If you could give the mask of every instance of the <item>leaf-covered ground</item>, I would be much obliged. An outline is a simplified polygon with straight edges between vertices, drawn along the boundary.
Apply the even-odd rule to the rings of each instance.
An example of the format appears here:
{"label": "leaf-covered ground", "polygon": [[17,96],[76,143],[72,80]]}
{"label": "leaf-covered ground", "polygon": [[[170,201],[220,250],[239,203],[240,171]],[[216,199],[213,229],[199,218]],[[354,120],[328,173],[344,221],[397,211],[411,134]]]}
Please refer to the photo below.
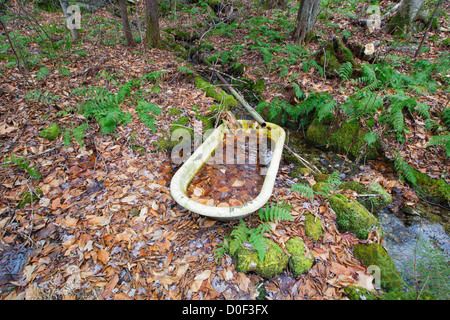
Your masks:
{"label": "leaf-covered ground", "polygon": [[[353,285],[369,286],[372,277],[352,253],[352,246],[360,241],[349,233],[341,234],[335,224],[335,216],[324,197],[317,196],[311,201],[290,190],[293,180],[287,175],[292,168],[282,161],[271,201],[283,200],[291,203],[294,220],[271,225],[274,232],[266,235],[282,245],[293,236],[303,237],[316,262],[309,272],[296,278],[287,271],[276,278],[265,280],[256,275],[237,272],[232,258],[226,254],[217,262],[213,252],[238,222],[216,222],[189,212],[175,203],[170,194],[169,183],[175,169],[169,155],[157,148],[156,141],[170,136],[170,125],[180,117],[187,115],[190,127],[216,103],[195,87],[193,80],[177,68],[188,65],[171,50],[149,49],[140,44],[134,48],[126,48],[119,30],[120,20],[105,9],[83,18],[86,24],[83,42],[51,57],[41,58],[37,67],[28,70],[6,65],[8,60],[0,60],[2,82],[0,86],[0,151],[3,162],[0,173],[0,297],[4,299],[253,299],[263,296],[268,299],[347,299],[342,287]],[[132,95],[158,105],[163,111],[156,119],[157,132],[145,126],[136,114],[134,98],[127,99],[119,107],[133,115],[130,124],[118,126],[112,134],[102,134],[97,123],[76,112],[83,98],[72,93],[75,88],[100,86],[116,93],[119,86],[150,72],[166,70],[159,80],[133,89]],[[267,100],[283,95],[283,88],[292,81],[292,75],[297,73],[295,81],[306,91],[310,89],[331,94],[338,102],[354,93],[353,84],[330,78],[323,78],[313,69],[305,73],[300,62],[288,66],[287,76],[281,76],[278,69],[268,73],[259,52],[246,46],[248,28],[235,30],[233,38],[211,33],[204,36],[219,51],[238,41],[246,48],[238,58],[248,66],[245,75],[250,78],[263,78],[267,85],[262,97]],[[408,119],[405,123],[411,131],[403,156],[412,166],[439,176],[449,164],[442,147],[424,148],[429,134],[419,122]],[[402,202],[414,204],[418,197],[381,161],[372,161],[360,166],[365,174],[352,178],[363,182],[378,181],[389,191],[403,194]],[[391,38],[382,30],[368,36],[361,27],[352,25],[344,16],[335,15],[331,24],[319,19],[316,28],[325,39],[339,30],[351,30],[362,43]],[[63,134],[53,141],[40,137],[39,132],[55,122],[64,130],[73,129],[84,123],[91,125],[79,145],[72,136],[72,144],[63,144]],[[324,236],[314,243],[304,235],[303,216],[310,212],[323,221]],[[186,30],[205,17],[179,10],[177,20],[166,17],[161,20],[162,29],[167,26],[180,27],[187,21]],[[421,101],[429,104],[432,116],[448,102],[448,93],[440,88],[435,94],[421,97]],[[63,14],[42,12],[35,16],[41,25],[62,27]],[[8,22],[8,28],[25,37],[35,37],[37,32],[18,19]],[[238,19],[243,20],[253,16],[279,17],[279,11],[248,8]],[[54,102],[30,98],[27,93],[37,90],[59,96]],[[427,59],[436,58],[443,48],[428,41]],[[34,202],[18,207],[26,192],[36,194],[42,191]],[[26,46],[30,55],[41,53],[43,47],[32,41]],[[30,161],[22,167],[10,159],[12,155]],[[374,231],[366,242],[381,242],[378,233]],[[258,224],[257,214],[245,219],[248,225]],[[36,168],[40,179],[33,178],[25,168]],[[433,33],[440,39],[449,36],[447,30]],[[312,53],[320,46],[314,42],[307,47]],[[182,110],[180,115],[171,114],[170,107]],[[295,11],[291,10],[287,19],[294,21]],[[386,48],[382,46],[377,49],[382,56]],[[62,66],[69,72],[59,72]],[[397,50],[398,57],[406,54]]]}

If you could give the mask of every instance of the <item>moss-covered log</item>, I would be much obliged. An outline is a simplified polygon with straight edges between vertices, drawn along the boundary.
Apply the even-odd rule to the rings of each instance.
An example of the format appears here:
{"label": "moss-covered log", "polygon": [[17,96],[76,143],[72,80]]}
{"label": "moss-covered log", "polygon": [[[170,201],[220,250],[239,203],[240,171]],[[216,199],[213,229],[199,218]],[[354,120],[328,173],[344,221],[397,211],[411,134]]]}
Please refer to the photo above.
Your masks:
{"label": "moss-covered log", "polygon": [[337,216],[336,222],[341,232],[350,232],[355,234],[358,238],[363,240],[367,239],[369,231],[370,231],[374,228],[379,226],[378,219],[374,216],[363,206],[355,200],[349,200],[345,195],[335,194],[328,198],[330,204]]}
{"label": "moss-covered log", "polygon": [[350,158],[356,159],[361,156],[369,160],[376,159],[378,155],[376,148],[371,146],[367,146],[367,143],[365,139],[365,134],[369,132],[367,128],[360,127],[358,133],[358,124],[353,122],[345,123],[338,129],[329,131],[329,124],[320,123],[316,118],[308,128],[306,134],[306,138],[308,142],[319,148],[329,148],[337,152],[349,154]]}

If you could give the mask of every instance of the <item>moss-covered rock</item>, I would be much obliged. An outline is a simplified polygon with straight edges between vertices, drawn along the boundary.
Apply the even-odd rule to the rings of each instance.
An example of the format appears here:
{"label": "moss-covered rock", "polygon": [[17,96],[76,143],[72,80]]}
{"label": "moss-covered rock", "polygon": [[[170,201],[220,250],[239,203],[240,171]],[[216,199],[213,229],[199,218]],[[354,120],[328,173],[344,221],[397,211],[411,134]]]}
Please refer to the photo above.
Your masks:
{"label": "moss-covered rock", "polygon": [[347,287],[343,287],[344,291],[348,294],[350,300],[376,300],[376,295],[372,292],[362,287],[356,287],[351,286]]}
{"label": "moss-covered rock", "polygon": [[326,181],[329,177],[329,175],[320,173],[318,173],[314,175],[314,178],[316,182],[322,182]]}
{"label": "moss-covered rock", "polygon": [[59,135],[62,132],[60,128],[57,123],[52,123],[51,125],[41,131],[39,134],[40,137],[50,140],[55,140]]}
{"label": "moss-covered rock", "polygon": [[329,185],[326,183],[322,181],[323,182],[318,182],[312,186],[313,191],[316,192],[320,192],[329,193],[330,189]]}
{"label": "moss-covered rock", "polygon": [[197,88],[202,90],[207,94],[205,95],[212,98],[219,103],[223,104],[228,108],[233,107],[237,107],[238,103],[236,99],[231,95],[230,94],[226,94],[222,89],[215,87],[209,83],[205,81],[200,77],[196,77],[195,79],[195,83]]}
{"label": "moss-covered rock", "polygon": [[328,148],[328,147],[337,152],[346,153],[348,152],[349,156],[354,159],[361,155],[368,160],[372,160],[378,157],[377,151],[375,147],[369,146],[365,149],[366,143],[365,134],[369,132],[367,128],[360,127],[357,134],[358,124],[353,122],[344,123],[341,127],[336,130],[329,131],[329,124],[320,123],[316,118],[308,128],[306,134],[306,138],[308,142],[320,148]]}
{"label": "moss-covered rock", "polygon": [[236,269],[241,272],[247,273],[248,272],[255,272],[264,278],[269,279],[281,273],[287,266],[290,257],[284,252],[280,246],[270,239],[266,239],[266,252],[264,261],[259,260],[257,252],[253,250],[243,246],[235,253],[236,263]]}
{"label": "moss-covered rock", "polygon": [[300,237],[296,237],[288,240],[285,244],[286,250],[291,256],[289,259],[289,267],[291,272],[296,276],[300,275],[308,271],[312,266],[314,262],[314,258],[310,252],[307,256],[306,254],[306,249],[304,241]]}
{"label": "moss-covered rock", "polygon": [[163,137],[165,138],[160,138],[160,139],[156,141],[155,145],[157,149],[158,150],[162,152],[167,151],[167,152],[171,152],[171,151],[174,147],[180,143],[179,141],[173,141],[169,138],[171,137]]}
{"label": "moss-covered rock", "polygon": [[305,214],[304,217],[305,217],[304,224],[305,234],[310,238],[315,241],[319,240],[323,234],[322,223],[321,219],[320,219],[316,217],[312,214]]}
{"label": "moss-covered rock", "polygon": [[312,170],[311,169],[299,166],[295,166],[294,169],[289,172],[289,176],[294,178],[298,178],[299,180],[304,176],[312,172]]}
{"label": "moss-covered rock", "polygon": [[366,267],[368,267],[372,265],[380,268],[380,280],[381,288],[387,291],[390,291],[400,287],[404,284],[400,274],[397,270],[393,261],[386,250],[383,246],[377,243],[373,243],[369,245],[363,244],[358,244],[353,247],[353,252],[354,256],[363,262]]}
{"label": "moss-covered rock", "polygon": [[354,181],[348,181],[341,185],[341,189],[349,189],[354,191],[361,195],[375,194],[379,196],[367,197],[359,197],[358,202],[368,209],[372,213],[377,213],[383,208],[388,205],[392,202],[392,197],[379,183],[373,182],[367,187],[362,183]]}
{"label": "moss-covered rock", "polygon": [[179,115],[183,112],[182,111],[176,108],[171,107],[170,109],[169,107],[169,114],[172,115]]}
{"label": "moss-covered rock", "polygon": [[337,216],[336,222],[341,232],[350,232],[355,234],[358,238],[363,240],[367,239],[369,231],[379,226],[378,219],[363,206],[358,202],[354,200],[349,200],[345,195],[335,194],[328,198],[330,204]]}
{"label": "moss-covered rock", "polygon": [[418,193],[431,199],[438,202],[446,203],[450,203],[450,185],[443,179],[434,179],[425,174],[413,169],[413,172],[416,179],[416,183],[412,186]]}

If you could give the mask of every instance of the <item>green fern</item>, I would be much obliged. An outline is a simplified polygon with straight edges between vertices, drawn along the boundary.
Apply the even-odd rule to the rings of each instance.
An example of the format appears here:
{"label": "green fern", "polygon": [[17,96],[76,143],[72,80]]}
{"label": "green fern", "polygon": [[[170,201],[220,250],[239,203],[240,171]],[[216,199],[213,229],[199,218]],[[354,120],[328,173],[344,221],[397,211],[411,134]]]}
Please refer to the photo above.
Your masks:
{"label": "green fern", "polygon": [[414,185],[415,185],[417,181],[412,168],[401,156],[398,152],[393,153],[396,157],[394,161],[394,166],[398,173],[399,172],[401,178],[409,182]]}
{"label": "green fern", "polygon": [[100,124],[102,133],[106,134],[114,132],[118,124],[127,124],[131,121],[132,115],[121,110],[119,103],[123,102],[125,98],[129,95],[130,91],[129,83],[120,88],[117,95],[111,93],[102,87],[96,87],[90,88],[82,93],[89,99],[80,108],[81,111],[87,119],[94,118]]}
{"label": "green fern", "polygon": [[298,192],[299,194],[304,196],[308,199],[313,200],[314,198],[314,192],[312,188],[308,185],[299,183],[300,184],[296,184],[292,185],[291,190],[292,191]]}
{"label": "green fern", "polygon": [[297,99],[302,99],[306,98],[306,96],[305,92],[301,89],[300,88],[298,84],[294,82],[292,82],[291,85],[293,87],[295,95]]}
{"label": "green fern", "polygon": [[341,79],[345,81],[350,79],[353,71],[353,67],[351,62],[346,62],[342,64],[338,71],[338,73]]}
{"label": "green fern", "polygon": [[303,71],[306,73],[308,73],[311,67],[316,69],[323,78],[324,74],[324,70],[323,67],[318,64],[314,59],[309,59],[302,62]]}
{"label": "green fern", "polygon": [[364,64],[361,70],[361,77],[357,78],[354,82],[359,83],[363,83],[367,85],[364,88],[364,90],[369,90],[367,91],[375,90],[378,86],[378,82],[379,84],[375,70],[369,65],[368,64]]}
{"label": "green fern", "polygon": [[244,246],[244,243],[248,243],[258,253],[258,257],[260,261],[264,261],[265,256],[266,252],[266,239],[263,233],[271,231],[270,226],[266,223],[259,224],[257,228],[249,229],[245,224],[245,222],[241,219],[239,225],[233,229],[228,237],[226,237],[224,245],[217,248],[216,259],[221,257],[226,251],[232,256],[236,254],[238,250]]}
{"label": "green fern", "polygon": [[54,94],[49,91],[48,90],[44,92],[40,89],[35,89],[30,91],[29,91],[26,96],[27,101],[28,100],[33,100],[44,104],[48,104],[55,103],[60,98],[59,96]]}
{"label": "green fern", "polygon": [[429,106],[425,103],[421,103],[417,105],[415,109],[419,115],[423,117],[426,121],[426,119],[430,119]]}
{"label": "green fern", "polygon": [[448,107],[444,109],[441,114],[441,119],[446,127],[450,129],[450,107]]}
{"label": "green fern", "polygon": [[227,241],[228,247],[227,245],[228,252],[232,255],[234,255],[244,242],[248,241],[248,232],[249,230],[244,221],[241,218],[239,226],[233,229],[229,236],[228,236]]}
{"label": "green fern", "polygon": [[269,207],[268,205],[263,209],[264,208],[259,209],[259,215],[261,220],[269,222],[278,222],[282,220],[293,220],[292,216],[288,210],[282,207],[277,204],[278,205],[273,205]]}
{"label": "green fern", "polygon": [[271,230],[269,225],[264,223],[265,224],[260,224],[257,228],[248,230],[248,240],[249,242],[252,246],[255,251],[257,251],[259,260],[263,262],[266,254],[266,239],[263,232],[267,232]]}
{"label": "green fern", "polygon": [[155,133],[157,129],[156,125],[154,124],[155,118],[148,113],[152,113],[156,115],[160,115],[161,113],[161,108],[159,107],[155,104],[144,101],[139,101],[135,109],[137,109],[136,110],[141,121],[149,128]]}
{"label": "green fern", "polygon": [[72,137],[81,147],[83,144],[83,140],[86,134],[86,132],[89,128],[89,126],[86,122],[82,124],[73,129],[66,129],[63,135],[63,142],[66,147],[72,143]]}
{"label": "green fern", "polygon": [[443,135],[435,136],[431,137],[426,146],[426,147],[433,146],[441,146],[445,148],[447,158],[448,157],[450,157],[450,134],[446,134],[448,135]]}

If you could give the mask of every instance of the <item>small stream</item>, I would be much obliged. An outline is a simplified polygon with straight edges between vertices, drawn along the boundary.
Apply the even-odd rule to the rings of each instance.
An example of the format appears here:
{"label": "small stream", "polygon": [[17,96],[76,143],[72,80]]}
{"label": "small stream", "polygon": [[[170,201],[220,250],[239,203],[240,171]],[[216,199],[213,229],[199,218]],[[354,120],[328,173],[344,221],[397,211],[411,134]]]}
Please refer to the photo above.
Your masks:
{"label": "small stream", "polygon": [[[401,202],[401,194],[392,194],[394,202],[377,214],[383,234],[384,246],[394,261],[398,270],[409,283],[414,277],[414,270],[419,261],[432,265],[433,256],[441,252],[448,263],[450,259],[450,238],[440,223],[431,220],[432,217],[445,217],[441,221],[448,222],[449,210],[443,207],[433,205],[421,200],[406,214],[401,210],[392,210],[394,206],[399,206]],[[320,150],[308,144],[301,133],[286,129],[288,146],[324,173],[328,174],[339,169],[342,180],[348,180],[353,176],[364,172],[364,166],[356,165],[352,162],[341,158],[336,154]]]}

